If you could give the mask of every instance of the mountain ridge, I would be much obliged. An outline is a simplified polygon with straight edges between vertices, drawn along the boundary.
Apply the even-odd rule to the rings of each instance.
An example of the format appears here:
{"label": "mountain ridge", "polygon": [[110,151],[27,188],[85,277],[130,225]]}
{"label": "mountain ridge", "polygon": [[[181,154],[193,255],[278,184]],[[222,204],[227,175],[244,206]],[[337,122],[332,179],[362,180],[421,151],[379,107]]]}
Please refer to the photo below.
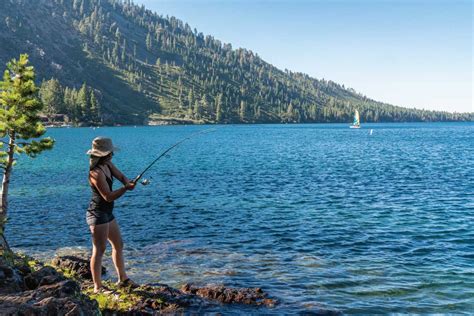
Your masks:
{"label": "mountain ridge", "polygon": [[186,23],[173,17],[164,17],[130,1],[106,0],[5,0],[0,6],[0,65],[24,52],[29,53],[40,79],[57,78],[64,85],[79,88],[84,82],[95,90],[102,105],[101,119],[106,124],[142,124],[154,117],[174,118],[203,123],[276,123],[299,122],[350,122],[355,109],[359,110],[363,122],[439,121],[473,121],[473,113],[454,113],[404,108],[376,101],[332,81],[315,79],[306,74],[281,70],[260,58],[256,53],[243,48],[233,49],[231,45],[194,30]]}

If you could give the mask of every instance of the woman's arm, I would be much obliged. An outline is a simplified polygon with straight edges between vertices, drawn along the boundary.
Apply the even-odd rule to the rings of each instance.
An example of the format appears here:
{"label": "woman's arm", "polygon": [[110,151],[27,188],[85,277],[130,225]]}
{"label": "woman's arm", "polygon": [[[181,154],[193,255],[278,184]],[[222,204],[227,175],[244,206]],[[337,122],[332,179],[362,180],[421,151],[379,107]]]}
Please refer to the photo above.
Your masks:
{"label": "woman's arm", "polygon": [[113,177],[114,177],[119,180],[122,184],[127,185],[130,181],[111,161],[108,161],[107,164],[108,165]]}
{"label": "woman's arm", "polygon": [[95,186],[98,190],[100,194],[107,202],[111,202],[117,199],[123,195],[127,190],[133,190],[135,184],[131,183],[127,183],[122,187],[114,191],[111,191],[108,184],[106,180],[105,174],[96,170],[91,170],[89,176],[91,184]]}

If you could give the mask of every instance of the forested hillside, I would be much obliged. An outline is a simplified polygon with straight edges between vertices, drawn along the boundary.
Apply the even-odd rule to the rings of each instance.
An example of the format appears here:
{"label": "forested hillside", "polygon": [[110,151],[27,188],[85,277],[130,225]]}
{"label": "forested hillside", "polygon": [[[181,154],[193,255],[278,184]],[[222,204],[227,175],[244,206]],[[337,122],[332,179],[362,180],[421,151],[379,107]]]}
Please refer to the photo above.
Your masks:
{"label": "forested hillside", "polygon": [[[430,121],[473,120],[473,113],[462,114],[408,109],[377,102],[331,81],[314,79],[304,74],[280,70],[263,60],[255,53],[246,49],[235,49],[229,44],[223,43],[209,35],[204,35],[184,22],[172,17],[163,17],[129,1],[109,0],[1,0],[0,5],[0,64],[4,65],[9,59],[27,52],[41,80],[56,79],[43,84],[42,94],[54,100],[48,107],[49,113],[66,113],[75,123],[136,124],[146,123],[149,118],[176,118],[198,123],[305,122],[349,122],[355,109],[359,110],[362,122],[393,121]],[[77,99],[81,88],[82,100]]]}

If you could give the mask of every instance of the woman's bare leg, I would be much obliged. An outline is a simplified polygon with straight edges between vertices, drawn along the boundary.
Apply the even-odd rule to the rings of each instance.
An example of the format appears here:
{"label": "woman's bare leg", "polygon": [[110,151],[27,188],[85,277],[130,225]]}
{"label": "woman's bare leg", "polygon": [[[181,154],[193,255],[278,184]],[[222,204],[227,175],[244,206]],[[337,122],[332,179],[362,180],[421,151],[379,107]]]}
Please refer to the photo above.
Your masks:
{"label": "woman's bare leg", "polygon": [[103,224],[92,226],[90,226],[91,234],[92,234],[93,248],[91,260],[90,264],[94,286],[94,291],[97,292],[101,288],[102,284],[101,279],[102,265],[102,261],[103,255],[106,249],[107,239],[109,232],[109,223],[105,223],[107,224]]}
{"label": "woman's bare leg", "polygon": [[126,280],[128,277],[125,271],[125,268],[123,254],[123,243],[120,231],[118,224],[115,219],[109,223],[108,239],[112,246],[112,257],[115,267],[118,276],[119,282]]}

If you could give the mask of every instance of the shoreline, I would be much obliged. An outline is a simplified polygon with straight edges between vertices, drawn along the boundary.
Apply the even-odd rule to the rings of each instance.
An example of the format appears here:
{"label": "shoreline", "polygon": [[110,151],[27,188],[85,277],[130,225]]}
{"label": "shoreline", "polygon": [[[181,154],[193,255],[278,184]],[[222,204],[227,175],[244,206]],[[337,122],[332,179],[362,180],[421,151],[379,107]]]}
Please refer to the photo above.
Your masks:
{"label": "shoreline", "polygon": [[[164,284],[141,284],[138,288],[120,287],[109,281],[103,281],[110,291],[94,293],[88,259],[75,256],[68,256],[56,257],[49,263],[41,262],[29,256],[22,254],[11,253],[9,260],[8,256],[0,257],[0,308],[3,315],[33,314],[92,315],[152,315],[164,313],[204,312],[208,309],[214,310],[229,304],[255,308],[255,312],[262,308],[270,310],[278,304],[277,300],[269,297],[261,288],[229,288],[222,286],[212,286],[198,287],[191,284],[184,284],[179,290]],[[106,274],[106,269],[102,266],[102,274]]]}
{"label": "shoreline", "polygon": [[[67,126],[61,125],[56,126],[50,125],[43,125],[48,129],[57,129],[80,128],[91,128],[93,129],[115,127],[145,127],[168,126],[241,126],[264,125],[338,125],[345,125],[350,126],[350,123],[340,122],[311,122],[289,123],[262,122],[242,123],[218,123],[206,122],[204,123],[168,123],[158,124],[160,123],[152,124],[125,124],[103,125],[65,125]],[[362,124],[360,129],[364,129],[364,125],[368,125],[371,126],[381,124],[469,124],[474,123],[474,121],[429,121],[431,122],[423,121],[417,121],[415,122],[371,122]]]}

